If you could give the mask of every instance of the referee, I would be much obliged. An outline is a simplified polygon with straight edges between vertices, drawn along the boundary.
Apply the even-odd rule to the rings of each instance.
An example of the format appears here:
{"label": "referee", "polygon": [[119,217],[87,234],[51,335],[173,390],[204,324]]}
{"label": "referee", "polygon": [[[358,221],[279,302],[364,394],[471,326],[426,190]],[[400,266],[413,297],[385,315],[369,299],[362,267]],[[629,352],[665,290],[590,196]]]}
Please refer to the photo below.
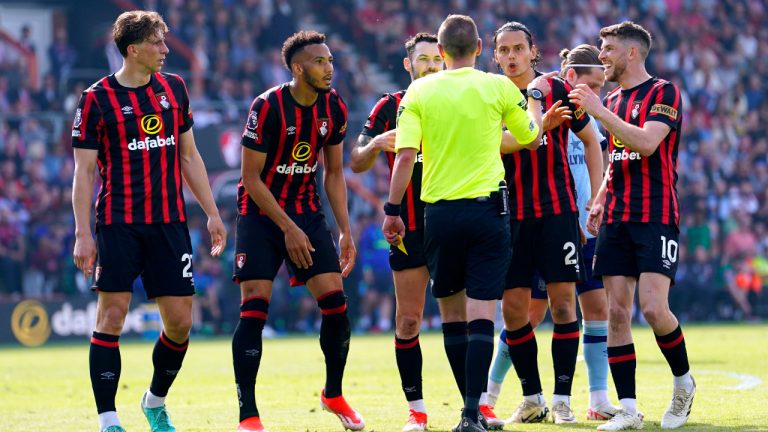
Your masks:
{"label": "referee", "polygon": [[[503,123],[518,144],[537,146],[541,138],[541,102],[530,98],[526,101],[512,82],[503,76],[485,73],[473,68],[483,48],[474,22],[469,16],[451,15],[441,24],[438,34],[438,48],[445,61],[446,70],[414,81],[409,87],[398,109],[396,156],[388,201],[385,205],[384,235],[391,244],[397,244],[405,234],[404,224],[399,216],[400,204],[408,184],[419,148],[423,155],[423,174],[421,198],[426,204],[425,216],[424,251],[430,276],[433,281],[432,292],[438,301],[442,317],[445,350],[464,403],[463,417],[453,432],[485,432],[478,415],[478,401],[486,381],[493,351],[493,337],[496,302],[501,296],[510,257],[510,230],[504,172],[500,151]],[[540,76],[529,85],[528,89],[538,88],[545,96],[550,92],[546,79],[554,74]]]}

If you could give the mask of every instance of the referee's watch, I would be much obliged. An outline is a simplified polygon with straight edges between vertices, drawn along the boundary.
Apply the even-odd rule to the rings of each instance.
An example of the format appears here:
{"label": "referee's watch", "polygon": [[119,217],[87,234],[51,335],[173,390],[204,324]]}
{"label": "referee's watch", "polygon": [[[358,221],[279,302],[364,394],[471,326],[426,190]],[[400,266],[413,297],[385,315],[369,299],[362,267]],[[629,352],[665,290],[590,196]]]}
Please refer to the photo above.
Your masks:
{"label": "referee's watch", "polygon": [[542,92],[542,91],[537,88],[532,88],[527,91],[527,95],[528,97],[538,101],[543,101],[545,97],[544,96]]}

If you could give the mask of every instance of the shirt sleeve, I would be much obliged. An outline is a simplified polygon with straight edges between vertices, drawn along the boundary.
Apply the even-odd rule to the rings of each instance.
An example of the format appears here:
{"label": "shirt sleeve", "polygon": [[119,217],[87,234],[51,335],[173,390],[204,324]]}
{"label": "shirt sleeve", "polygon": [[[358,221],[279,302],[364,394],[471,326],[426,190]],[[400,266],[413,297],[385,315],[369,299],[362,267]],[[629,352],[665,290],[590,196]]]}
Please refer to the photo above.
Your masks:
{"label": "shirt sleeve", "polygon": [[330,145],[334,145],[341,144],[345,138],[347,129],[348,113],[347,106],[341,97],[334,92],[338,102],[333,108],[333,122],[334,126],[331,137],[326,141]]}
{"label": "shirt sleeve", "polygon": [[395,110],[393,106],[394,100],[390,95],[384,95],[375,105],[369,115],[364,126],[361,134],[370,137],[375,137],[391,129],[395,122],[395,119],[391,118],[391,113]]}
{"label": "shirt sleeve", "polygon": [[572,88],[569,84],[558,79],[550,79],[552,86],[552,91],[556,91],[559,99],[563,101],[566,106],[568,106],[573,114],[572,119],[566,122],[567,126],[575,133],[579,132],[590,122],[590,117],[583,108],[570,102],[568,95],[572,89]]}
{"label": "shirt sleeve", "polygon": [[190,106],[189,94],[185,82],[179,75],[178,78],[180,82],[183,90],[181,96],[181,117],[179,127],[179,133],[183,133],[191,129],[194,123]]}
{"label": "shirt sleeve", "polygon": [[396,135],[395,150],[397,152],[403,148],[411,148],[419,150],[421,147],[423,132],[421,122],[421,116],[420,107],[418,101],[418,93],[412,84],[408,89],[398,108],[396,118],[396,127],[398,131]]}
{"label": "shirt sleeve", "polygon": [[264,136],[269,129],[269,125],[265,126],[272,116],[270,115],[271,107],[265,95],[256,98],[253,102],[247,116],[241,139],[241,145],[250,149],[265,153],[269,150],[270,138],[272,137]]}
{"label": "shirt sleeve", "polygon": [[653,103],[649,105],[648,112],[645,122],[656,121],[669,125],[671,129],[679,130],[682,119],[682,103],[679,90],[674,84],[667,82],[658,90]]}
{"label": "shirt sleeve", "polygon": [[524,145],[530,143],[537,137],[539,130],[538,126],[529,117],[527,111],[527,101],[517,87],[509,80],[504,77],[502,89],[506,96],[506,101],[503,113],[503,119],[507,129],[519,144]]}
{"label": "shirt sleeve", "polygon": [[94,92],[87,90],[82,94],[76,110],[72,128],[72,147],[98,150],[101,136],[99,125],[102,119],[102,113],[96,99]]}

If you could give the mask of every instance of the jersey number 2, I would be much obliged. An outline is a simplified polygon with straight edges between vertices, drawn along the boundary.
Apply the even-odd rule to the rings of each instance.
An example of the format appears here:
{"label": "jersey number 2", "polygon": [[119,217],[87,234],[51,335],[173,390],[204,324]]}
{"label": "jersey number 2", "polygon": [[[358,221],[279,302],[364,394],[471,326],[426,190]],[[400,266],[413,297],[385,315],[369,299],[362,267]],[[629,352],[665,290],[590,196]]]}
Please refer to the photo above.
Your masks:
{"label": "jersey number 2", "polygon": [[192,258],[191,254],[186,253],[181,256],[181,261],[186,263],[182,271],[182,277],[185,278],[192,278],[193,276],[192,272],[190,271],[192,266]]}

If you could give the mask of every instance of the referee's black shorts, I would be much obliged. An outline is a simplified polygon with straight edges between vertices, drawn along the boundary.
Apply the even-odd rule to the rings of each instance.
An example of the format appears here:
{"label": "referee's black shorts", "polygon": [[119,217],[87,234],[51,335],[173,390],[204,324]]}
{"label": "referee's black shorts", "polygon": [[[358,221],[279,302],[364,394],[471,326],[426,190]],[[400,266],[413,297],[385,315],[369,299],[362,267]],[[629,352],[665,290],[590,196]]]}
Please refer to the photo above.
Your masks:
{"label": "referee's black shorts", "polygon": [[509,215],[499,215],[496,197],[486,198],[441,201],[427,204],[425,212],[424,251],[432,282],[432,295],[437,298],[447,297],[465,289],[467,297],[479,300],[491,300],[500,299],[504,288],[506,273],[511,257],[511,243]]}

